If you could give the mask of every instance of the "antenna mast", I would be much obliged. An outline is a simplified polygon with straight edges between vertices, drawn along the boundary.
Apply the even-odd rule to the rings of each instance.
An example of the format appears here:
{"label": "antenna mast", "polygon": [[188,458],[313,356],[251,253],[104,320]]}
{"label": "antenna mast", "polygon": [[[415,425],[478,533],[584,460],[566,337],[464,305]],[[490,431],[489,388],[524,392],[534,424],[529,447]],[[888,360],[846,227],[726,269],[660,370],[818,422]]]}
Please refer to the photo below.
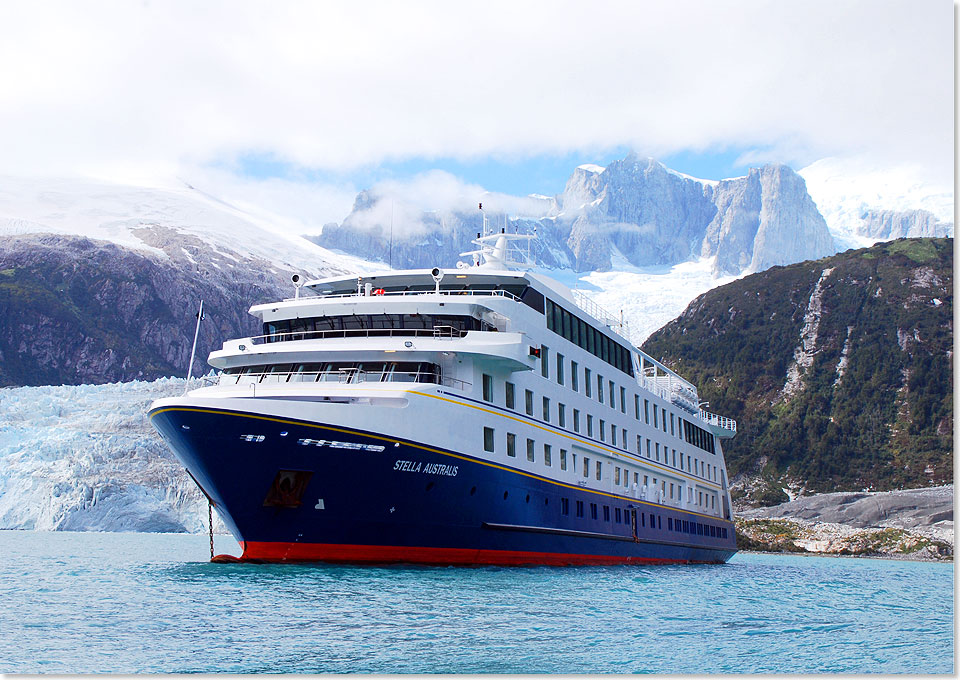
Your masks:
{"label": "antenna mast", "polygon": [[187,381],[185,388],[184,394],[186,394],[189,388],[189,383],[192,377],[192,372],[200,324],[203,318],[203,302],[201,298],[198,314],[197,312],[197,320],[193,342],[188,370]]}

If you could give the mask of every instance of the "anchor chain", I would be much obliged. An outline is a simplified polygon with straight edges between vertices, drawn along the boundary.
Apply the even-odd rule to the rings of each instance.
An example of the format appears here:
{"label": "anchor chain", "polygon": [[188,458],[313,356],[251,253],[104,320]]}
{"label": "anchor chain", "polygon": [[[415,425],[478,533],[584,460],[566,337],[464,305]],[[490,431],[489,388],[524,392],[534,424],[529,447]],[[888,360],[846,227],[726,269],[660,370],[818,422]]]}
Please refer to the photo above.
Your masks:
{"label": "anchor chain", "polygon": [[212,502],[208,497],[208,518],[209,534],[210,556],[211,562],[214,557],[214,538],[213,529],[212,506]]}

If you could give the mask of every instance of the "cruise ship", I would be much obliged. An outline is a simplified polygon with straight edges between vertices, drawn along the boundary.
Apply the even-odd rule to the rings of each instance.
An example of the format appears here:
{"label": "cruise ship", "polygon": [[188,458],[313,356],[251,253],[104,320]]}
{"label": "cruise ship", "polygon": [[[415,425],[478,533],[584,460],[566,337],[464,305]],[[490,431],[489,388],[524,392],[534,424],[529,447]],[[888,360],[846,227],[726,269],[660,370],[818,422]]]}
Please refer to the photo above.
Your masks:
{"label": "cruise ship", "polygon": [[630,343],[622,322],[601,311],[588,297],[530,269],[517,254],[522,236],[501,232],[477,237],[470,261],[448,269],[408,270],[298,281],[293,299],[252,306],[250,312],[262,322],[261,336],[229,340],[207,360],[216,370],[202,386],[179,397],[156,400],[149,411],[151,422],[213,505],[242,548],[241,561],[533,565],[723,563],[737,551],[721,441],[736,434],[736,422],[702,410],[696,387]]}

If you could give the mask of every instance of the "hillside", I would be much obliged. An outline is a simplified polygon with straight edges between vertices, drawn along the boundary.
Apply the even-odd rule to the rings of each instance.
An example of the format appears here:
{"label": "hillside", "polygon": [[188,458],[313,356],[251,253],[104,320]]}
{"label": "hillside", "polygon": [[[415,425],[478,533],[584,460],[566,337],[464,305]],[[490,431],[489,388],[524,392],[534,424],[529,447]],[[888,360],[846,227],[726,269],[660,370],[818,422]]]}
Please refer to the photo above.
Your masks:
{"label": "hillside", "polygon": [[768,504],[788,500],[782,486],[800,493],[868,489],[885,490],[953,482],[952,319],[953,239],[902,239],[817,260],[767,270],[709,291],[693,301],[682,315],[653,335],[642,348],[702,387],[700,394],[713,411],[738,419],[738,434],[725,447],[731,478],[751,500]]}
{"label": "hillside", "polygon": [[[161,251],[161,256],[86,237],[45,234],[0,237],[0,386],[30,385],[93,384],[186,375],[200,299],[206,306],[193,370],[199,375],[207,371],[206,358],[211,349],[219,349],[223,339],[260,332],[254,318],[247,313],[252,304],[291,295],[290,273],[269,262],[248,257],[223,247],[214,250],[200,241],[161,227],[144,228],[138,233]],[[318,261],[315,272],[322,272],[327,263]]]}

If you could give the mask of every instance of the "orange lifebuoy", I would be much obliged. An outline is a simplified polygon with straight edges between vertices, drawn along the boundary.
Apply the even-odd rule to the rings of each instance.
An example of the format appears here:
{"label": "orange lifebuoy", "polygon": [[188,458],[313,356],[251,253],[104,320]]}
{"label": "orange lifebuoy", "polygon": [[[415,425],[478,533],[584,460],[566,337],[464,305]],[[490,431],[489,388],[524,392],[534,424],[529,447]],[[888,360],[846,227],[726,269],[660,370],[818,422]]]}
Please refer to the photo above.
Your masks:
{"label": "orange lifebuoy", "polygon": [[374,296],[375,295],[383,295],[385,294],[385,290],[381,288],[379,288],[373,291]]}

